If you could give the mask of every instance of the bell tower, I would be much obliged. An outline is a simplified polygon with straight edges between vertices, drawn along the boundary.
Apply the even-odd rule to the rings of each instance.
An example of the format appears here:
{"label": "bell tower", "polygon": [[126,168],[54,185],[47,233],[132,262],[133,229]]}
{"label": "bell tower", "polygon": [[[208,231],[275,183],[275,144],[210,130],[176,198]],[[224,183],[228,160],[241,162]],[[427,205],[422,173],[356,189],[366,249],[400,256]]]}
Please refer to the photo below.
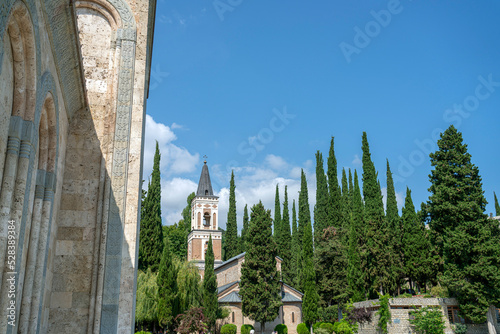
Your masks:
{"label": "bell tower", "polygon": [[191,206],[191,231],[188,237],[188,261],[195,260],[202,276],[204,272],[205,256],[210,236],[212,237],[215,265],[222,263],[221,251],[222,233],[218,228],[219,217],[218,214],[218,197],[214,195],[210,179],[208,167],[205,160],[204,161],[196,195],[192,201]]}

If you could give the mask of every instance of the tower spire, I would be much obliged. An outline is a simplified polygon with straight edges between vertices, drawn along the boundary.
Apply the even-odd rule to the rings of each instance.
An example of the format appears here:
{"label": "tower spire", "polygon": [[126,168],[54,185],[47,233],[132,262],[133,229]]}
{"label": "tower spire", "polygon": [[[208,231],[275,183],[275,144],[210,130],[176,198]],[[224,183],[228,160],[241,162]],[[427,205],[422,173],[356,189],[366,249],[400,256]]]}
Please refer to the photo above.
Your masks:
{"label": "tower spire", "polygon": [[208,168],[206,160],[205,159],[202,169],[197,191],[196,196],[214,196],[212,187]]}

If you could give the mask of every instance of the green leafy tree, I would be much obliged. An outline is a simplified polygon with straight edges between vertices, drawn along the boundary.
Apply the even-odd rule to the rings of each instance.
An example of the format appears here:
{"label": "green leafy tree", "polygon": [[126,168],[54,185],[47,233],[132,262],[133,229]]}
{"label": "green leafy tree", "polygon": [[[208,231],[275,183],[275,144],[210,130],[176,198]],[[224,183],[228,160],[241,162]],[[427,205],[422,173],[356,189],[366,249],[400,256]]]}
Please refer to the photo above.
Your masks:
{"label": "green leafy tree", "polygon": [[[498,221],[488,218],[484,211],[487,203],[482,188],[482,184],[478,169],[471,161],[471,156],[467,151],[467,146],[463,141],[462,135],[454,126],[450,126],[441,136],[437,143],[439,150],[430,154],[432,170],[430,176],[431,185],[428,206],[431,230],[433,234],[433,242],[438,248],[443,259],[444,271],[442,281],[457,298],[463,315],[477,323],[484,322],[491,305],[500,305],[500,250]],[[488,317],[488,321],[492,322],[492,317]]]}
{"label": "green leafy tree", "polygon": [[145,326],[149,328],[158,321],[157,312],[157,300],[158,288],[156,280],[157,280],[157,275],[148,268],[146,272],[138,271],[137,282],[136,303],[135,322],[139,325],[143,327]]}
{"label": "green leafy tree", "polygon": [[316,203],[314,209],[314,241],[317,248],[321,242],[321,238],[323,234],[323,230],[329,226],[329,221],[328,212],[330,204],[330,200],[328,190],[327,180],[326,175],[324,171],[322,154],[317,150],[316,157]]}
{"label": "green leafy tree", "polygon": [[230,183],[229,206],[227,220],[226,232],[225,239],[225,260],[226,260],[235,256],[238,255],[238,242],[237,227],[236,206],[235,189],[234,174],[232,170]]}
{"label": "green leafy tree", "polygon": [[[281,241],[281,212],[280,205],[279,188],[279,184],[276,184],[275,204],[274,217],[274,229],[273,233],[275,241],[279,248]],[[281,256],[281,251],[278,247],[278,255]]]}
{"label": "green leafy tree", "polygon": [[202,293],[200,276],[199,271],[195,264],[192,262],[188,262],[184,260],[177,260],[173,264],[178,268],[177,273],[177,282],[179,301],[179,313],[183,313],[187,310],[194,307],[200,307],[202,304]]}
{"label": "green leafy tree", "polygon": [[362,260],[365,256],[364,246],[365,240],[365,231],[363,211],[363,204],[358,179],[357,171],[355,169],[354,176],[353,196],[352,207],[352,219],[349,231],[348,267],[347,278],[350,296],[353,301],[356,302],[361,301],[365,299],[365,274],[362,269]]}
{"label": "green leafy tree", "polygon": [[217,278],[214,271],[214,254],[213,250],[212,239],[210,235],[207,250],[205,256],[205,268],[203,282],[203,301],[204,313],[208,327],[212,331],[214,331],[219,310],[217,290]]}
{"label": "green leafy tree", "polygon": [[[191,209],[192,205],[192,201],[196,196],[195,192],[193,192],[187,196],[187,204],[185,208],[183,209],[182,214],[185,225],[185,229],[188,235],[191,230],[191,216],[192,214]],[[187,240],[186,238],[186,242],[187,244]]]}
{"label": "green leafy tree", "polygon": [[328,188],[329,191],[330,205],[328,213],[329,215],[329,226],[333,226],[337,228],[341,227],[342,221],[342,209],[341,190],[338,183],[337,174],[337,163],[335,155],[334,146],[334,138],[332,136],[327,164]]}
{"label": "green leafy tree", "polygon": [[495,214],[496,216],[500,216],[500,206],[496,195],[494,191],[494,198],[495,210]]}
{"label": "green leafy tree", "polygon": [[162,228],[163,232],[164,244],[166,243],[166,239],[168,239],[171,249],[172,253],[179,259],[184,260],[187,258],[187,233],[184,220],[181,219],[179,222],[173,225],[165,226],[165,224]]}
{"label": "green leafy tree", "polygon": [[410,312],[414,316],[409,321],[411,325],[415,328],[416,332],[420,334],[444,334],[445,324],[441,310],[439,308],[427,307],[423,307]]}
{"label": "green leafy tree", "polygon": [[390,291],[394,290],[392,270],[393,266],[392,260],[393,254],[392,246],[390,243],[389,232],[384,213],[380,184],[377,180],[377,175],[371,156],[367,139],[366,132],[363,132],[362,141],[362,148],[363,154],[362,158],[363,168],[363,192],[365,204],[364,213],[367,225],[366,234],[366,267],[365,267],[367,282],[367,286],[372,296],[377,292]]}
{"label": "green leafy tree", "polygon": [[284,200],[283,205],[283,213],[281,225],[282,231],[281,245],[278,245],[281,250],[281,254],[283,259],[282,268],[282,278],[284,282],[288,284],[293,285],[293,278],[295,274],[293,263],[292,242],[292,237],[290,229],[290,221],[288,205],[288,201],[287,186],[285,186]]}
{"label": "green leafy tree", "polygon": [[150,267],[154,273],[158,271],[163,249],[162,221],[161,220],[161,195],[160,172],[160,153],[158,143],[156,141],[156,149],[154,159],[153,170],[151,180],[148,185],[148,190],[146,196],[143,201],[141,211],[141,221],[139,247],[138,266],[140,270],[145,270]]}
{"label": "green leafy tree", "polygon": [[260,201],[258,204],[253,206],[251,210],[251,221],[248,236],[248,249],[241,270],[240,294],[242,302],[242,311],[244,315],[261,324],[262,332],[265,331],[265,323],[272,321],[278,316],[279,309],[282,304],[281,299],[280,275],[276,267],[277,248],[272,236],[272,222],[270,210],[266,210]]}
{"label": "green leafy tree", "polygon": [[157,311],[159,324],[163,328],[167,328],[172,331],[175,327],[174,319],[180,313],[177,278],[178,271],[174,264],[173,257],[170,250],[170,245],[167,243],[163,249],[162,256],[157,278],[158,292],[158,307]]}

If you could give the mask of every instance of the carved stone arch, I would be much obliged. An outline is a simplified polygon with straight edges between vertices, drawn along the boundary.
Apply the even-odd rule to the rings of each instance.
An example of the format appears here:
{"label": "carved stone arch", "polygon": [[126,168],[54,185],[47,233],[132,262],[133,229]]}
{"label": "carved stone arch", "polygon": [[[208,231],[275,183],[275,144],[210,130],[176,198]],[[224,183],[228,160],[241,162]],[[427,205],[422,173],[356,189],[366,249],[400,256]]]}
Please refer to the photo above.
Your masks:
{"label": "carved stone arch", "polygon": [[[3,30],[9,38],[13,61],[14,83],[13,81],[14,92],[12,110],[12,116],[18,116],[29,121],[34,121],[36,99],[37,69],[37,52],[34,29],[29,9],[22,1],[16,1],[11,8],[7,23]],[[1,38],[3,42],[4,35],[2,33]],[[1,44],[3,55],[3,43]],[[2,66],[0,62],[0,71]]]}
{"label": "carved stone arch", "polygon": [[116,10],[108,1],[104,0],[80,0],[75,3],[75,8],[86,8],[94,11],[100,14],[105,17],[110,25],[112,30],[115,31],[122,25],[121,18],[120,14]]}

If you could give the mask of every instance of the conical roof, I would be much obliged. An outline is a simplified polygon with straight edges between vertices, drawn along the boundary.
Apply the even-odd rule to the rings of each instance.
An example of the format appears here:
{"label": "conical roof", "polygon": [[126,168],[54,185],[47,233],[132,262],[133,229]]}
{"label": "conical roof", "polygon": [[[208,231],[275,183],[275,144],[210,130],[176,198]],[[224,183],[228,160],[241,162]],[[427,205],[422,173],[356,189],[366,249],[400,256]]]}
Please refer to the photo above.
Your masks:
{"label": "conical roof", "polygon": [[203,165],[197,191],[196,196],[214,196],[209,173],[208,167],[206,163],[206,161],[204,161],[204,165]]}

